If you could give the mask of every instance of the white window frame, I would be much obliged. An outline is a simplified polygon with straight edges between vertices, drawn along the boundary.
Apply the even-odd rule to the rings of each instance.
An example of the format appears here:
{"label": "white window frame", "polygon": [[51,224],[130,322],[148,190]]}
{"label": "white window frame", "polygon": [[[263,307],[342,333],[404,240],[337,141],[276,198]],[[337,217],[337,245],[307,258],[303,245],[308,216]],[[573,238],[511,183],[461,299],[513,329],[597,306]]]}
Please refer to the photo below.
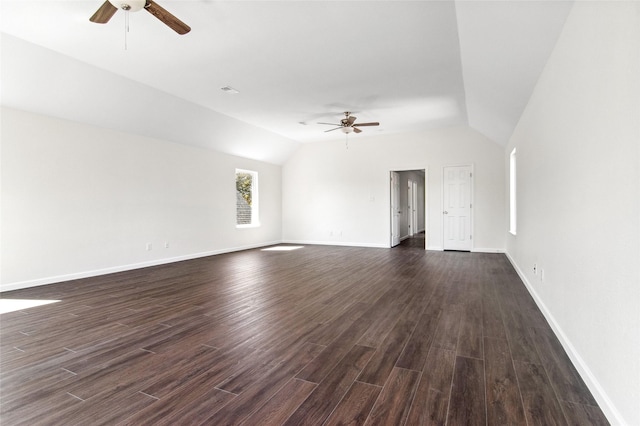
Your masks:
{"label": "white window frame", "polygon": [[242,169],[235,169],[235,176],[237,181],[237,174],[249,174],[252,176],[251,195],[251,223],[247,224],[237,224],[237,210],[236,211],[236,228],[252,228],[260,226],[259,213],[259,180],[257,171]]}

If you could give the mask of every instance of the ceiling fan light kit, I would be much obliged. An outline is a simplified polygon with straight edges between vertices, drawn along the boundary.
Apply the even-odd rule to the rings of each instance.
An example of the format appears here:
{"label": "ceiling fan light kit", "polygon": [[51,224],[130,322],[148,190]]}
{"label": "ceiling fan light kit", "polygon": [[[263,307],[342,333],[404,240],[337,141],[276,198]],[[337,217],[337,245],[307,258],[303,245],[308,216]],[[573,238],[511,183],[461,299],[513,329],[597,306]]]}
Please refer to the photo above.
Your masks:
{"label": "ceiling fan light kit", "polygon": [[144,8],[147,0],[108,0],[114,7],[130,12],[136,12]]}

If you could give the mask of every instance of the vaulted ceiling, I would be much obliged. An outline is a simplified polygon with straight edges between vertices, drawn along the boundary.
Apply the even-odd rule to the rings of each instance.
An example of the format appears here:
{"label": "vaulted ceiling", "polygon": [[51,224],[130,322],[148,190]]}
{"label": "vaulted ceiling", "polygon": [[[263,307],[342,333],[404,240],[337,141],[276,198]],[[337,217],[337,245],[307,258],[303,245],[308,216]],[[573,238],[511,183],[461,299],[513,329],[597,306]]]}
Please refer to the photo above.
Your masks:
{"label": "vaulted ceiling", "polygon": [[[55,52],[47,62],[23,64],[48,77],[54,86],[58,80],[54,57],[70,58],[99,72],[72,76],[85,104],[65,107],[65,118],[86,117],[86,103],[95,103],[93,123],[118,128],[117,121],[99,115],[138,114],[128,108],[140,108],[134,99],[109,98],[109,93],[122,93],[122,81],[172,97],[179,106],[154,126],[170,121],[193,124],[193,108],[215,112],[279,135],[295,144],[344,137],[338,132],[324,133],[329,127],[317,122],[338,122],[344,111],[352,111],[359,121],[380,121],[380,127],[367,127],[362,135],[392,134],[451,125],[468,125],[501,145],[507,142],[527,102],[572,6],[572,1],[445,1],[291,1],[160,0],[156,1],[193,28],[187,35],[178,35],[145,11],[129,14],[129,32],[125,32],[126,13],[120,11],[105,25],[88,22],[102,0],[2,0],[2,33]],[[63,96],[44,88],[27,95],[27,87],[13,90],[3,71],[3,104],[30,109],[29,103],[46,104],[46,98]],[[124,130],[145,133],[143,123],[137,130],[135,123]],[[235,95],[220,90],[227,85],[240,91]],[[3,62],[18,60],[16,55],[3,56]],[[118,78],[105,78],[106,72]]]}

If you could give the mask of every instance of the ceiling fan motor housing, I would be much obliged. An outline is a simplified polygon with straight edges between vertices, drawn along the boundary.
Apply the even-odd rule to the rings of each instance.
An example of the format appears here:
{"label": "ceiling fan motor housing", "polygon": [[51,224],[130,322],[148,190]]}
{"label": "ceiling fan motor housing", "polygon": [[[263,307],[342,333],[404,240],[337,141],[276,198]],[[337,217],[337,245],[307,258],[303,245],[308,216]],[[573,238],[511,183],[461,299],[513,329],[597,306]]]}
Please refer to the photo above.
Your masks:
{"label": "ceiling fan motor housing", "polygon": [[144,8],[145,4],[146,4],[146,0],[108,0],[114,7],[130,12],[136,12]]}

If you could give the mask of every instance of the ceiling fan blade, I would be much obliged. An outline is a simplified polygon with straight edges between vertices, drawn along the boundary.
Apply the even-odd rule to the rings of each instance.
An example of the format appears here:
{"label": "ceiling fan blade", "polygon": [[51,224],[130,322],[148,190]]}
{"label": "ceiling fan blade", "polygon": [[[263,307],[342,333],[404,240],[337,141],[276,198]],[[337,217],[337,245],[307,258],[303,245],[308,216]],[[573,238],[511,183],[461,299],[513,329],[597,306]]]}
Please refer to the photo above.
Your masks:
{"label": "ceiling fan blade", "polygon": [[330,132],[335,130],[340,129],[343,127],[341,126],[339,127],[337,127],[333,129],[327,130],[324,132]]}
{"label": "ceiling fan blade", "polygon": [[354,132],[356,133],[360,133],[363,131],[357,128],[358,127],[353,127]]}
{"label": "ceiling fan blade", "polygon": [[339,124],[331,123],[319,122],[316,124],[329,125],[336,126],[340,126]]}
{"label": "ceiling fan blade", "polygon": [[183,22],[166,10],[153,1],[151,0],[147,0],[145,7],[146,10],[154,16],[179,34],[183,35],[187,33],[192,29],[188,25]]}
{"label": "ceiling fan blade", "polygon": [[108,22],[118,9],[114,6],[107,0],[106,0],[98,10],[91,16],[90,21],[96,23],[104,24]]}
{"label": "ceiling fan blade", "polygon": [[348,116],[347,121],[349,125],[352,125],[355,121],[358,118],[354,116]]}
{"label": "ceiling fan blade", "polygon": [[361,126],[359,127],[366,126],[378,126],[379,124],[379,122],[370,122],[366,123],[360,123],[352,125],[354,126]]}

